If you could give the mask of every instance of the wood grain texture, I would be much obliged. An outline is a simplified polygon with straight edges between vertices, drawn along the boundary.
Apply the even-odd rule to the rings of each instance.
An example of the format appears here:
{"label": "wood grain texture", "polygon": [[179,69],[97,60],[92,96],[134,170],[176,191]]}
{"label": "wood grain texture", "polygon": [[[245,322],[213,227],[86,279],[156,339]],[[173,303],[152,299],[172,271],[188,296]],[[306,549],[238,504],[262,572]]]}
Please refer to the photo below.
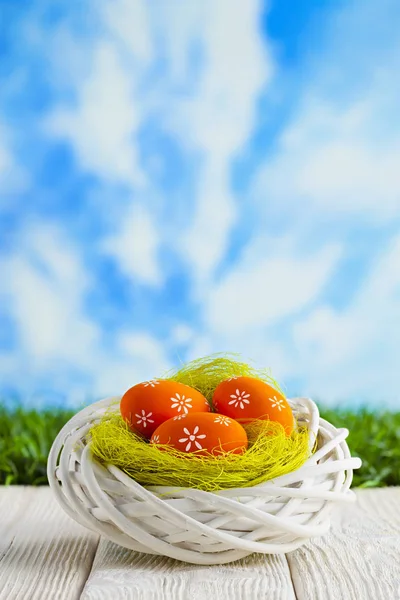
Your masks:
{"label": "wood grain texture", "polygon": [[0,487],[0,600],[122,600],[318,600],[400,600],[400,487],[357,491],[357,504],[342,507],[334,514],[331,532],[324,537],[314,539],[301,548],[285,556],[254,555],[227,565],[206,567],[179,562],[172,559],[133,552],[102,539],[96,552],[98,537],[74,522],[58,507],[49,488]]}
{"label": "wood grain texture", "polygon": [[82,600],[296,600],[285,555],[266,556],[255,554],[230,564],[218,566],[206,566],[194,565],[158,556],[142,554],[125,549],[105,540],[101,540],[91,573],[82,594]]}
{"label": "wood grain texture", "polygon": [[99,537],[72,521],[57,504],[50,489],[46,487],[35,488],[23,487],[0,487],[0,600],[78,600],[91,568],[98,542]]}
{"label": "wood grain texture", "polygon": [[331,532],[324,537],[312,540],[302,547],[287,555],[297,598],[303,600],[400,600],[400,488],[383,488],[372,490],[357,490],[357,504],[346,506],[337,510],[333,517]]}

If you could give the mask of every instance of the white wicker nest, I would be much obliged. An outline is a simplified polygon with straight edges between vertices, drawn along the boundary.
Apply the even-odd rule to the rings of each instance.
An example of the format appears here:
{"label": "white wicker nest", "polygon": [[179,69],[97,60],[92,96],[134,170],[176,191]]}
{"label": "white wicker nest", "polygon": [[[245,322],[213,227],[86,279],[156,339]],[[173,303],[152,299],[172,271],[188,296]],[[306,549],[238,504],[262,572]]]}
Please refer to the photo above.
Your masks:
{"label": "white wicker nest", "polygon": [[317,435],[318,449],[301,467],[295,471],[253,487],[207,492],[196,489],[152,486],[144,487],[113,465],[103,466],[92,457],[86,437],[89,430],[111,405],[119,403],[119,398],[109,398],[91,405],[75,415],[61,430],[54,442],[48,458],[48,479],[60,505],[76,521],[122,546],[145,553],[164,555],[187,562],[206,565],[227,563],[254,553],[285,553],[296,549],[312,537],[324,534],[330,527],[330,513],[337,502],[354,500],[355,496],[350,489],[354,469],[361,465],[360,459],[351,457],[346,440],[348,429],[338,429],[320,417],[317,406],[310,399],[296,398],[289,401],[298,420],[308,426],[311,448]]}

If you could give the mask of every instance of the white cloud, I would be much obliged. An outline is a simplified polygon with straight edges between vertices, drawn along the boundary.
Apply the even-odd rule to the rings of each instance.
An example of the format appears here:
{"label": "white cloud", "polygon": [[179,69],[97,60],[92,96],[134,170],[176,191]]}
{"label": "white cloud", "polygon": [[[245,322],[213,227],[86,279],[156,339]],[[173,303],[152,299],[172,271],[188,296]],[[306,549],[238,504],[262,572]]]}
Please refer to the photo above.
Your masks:
{"label": "white cloud", "polygon": [[[70,108],[59,106],[47,121],[48,132],[69,140],[82,167],[103,179],[144,189],[144,183],[152,185],[141,164],[137,137],[140,126],[150,114],[157,114],[163,122],[161,126],[173,133],[183,147],[200,157],[195,193],[196,199],[194,214],[188,209],[189,225],[173,242],[190,266],[196,282],[207,280],[226,252],[230,232],[236,217],[235,199],[231,191],[230,172],[233,159],[243,148],[254,128],[258,96],[270,79],[272,68],[269,53],[260,31],[260,22],[262,7],[260,0],[243,3],[238,0],[198,3],[161,2],[157,9],[139,1],[118,0],[117,4],[107,1],[99,5],[99,14],[103,24],[102,36],[86,50],[82,47],[82,60],[90,67],[89,76],[73,83],[77,106]],[[149,67],[155,65],[160,52],[166,58],[161,77],[148,85]],[[197,66],[193,51],[194,44],[200,49],[201,64]],[[194,79],[193,71],[200,73]],[[225,34],[229,22],[229,35]]]}
{"label": "white cloud", "polygon": [[144,0],[107,0],[103,3],[102,10],[104,23],[109,31],[120,41],[125,45],[134,58],[140,61],[141,68],[151,62],[154,57],[154,46],[153,46],[151,25],[148,13],[148,7]]}
{"label": "white cloud", "polygon": [[[203,54],[203,61],[195,90],[188,98],[178,103],[175,119],[169,119],[174,131],[184,145],[202,153],[202,161],[199,173],[196,206],[191,225],[184,235],[182,242],[182,253],[191,263],[195,277],[201,282],[211,275],[226,251],[229,235],[236,216],[236,208],[230,182],[230,171],[232,161],[251,135],[255,122],[257,100],[261,91],[269,81],[271,74],[271,62],[259,29],[261,5],[257,0],[252,0],[244,3],[239,0],[223,0],[217,3],[209,2],[203,7],[202,20],[195,39],[200,43]],[[229,36],[226,29],[229,22]],[[186,42],[194,42],[187,37]]]}
{"label": "white cloud", "polygon": [[87,312],[85,305],[86,296],[94,284],[82,263],[81,257],[72,246],[64,231],[54,224],[35,223],[21,233],[17,249],[1,265],[4,281],[1,297],[2,306],[16,325],[19,349],[8,356],[0,355],[0,363],[4,382],[12,384],[25,393],[28,399],[31,393],[46,387],[65,395],[69,404],[78,405],[88,398],[119,394],[139,381],[162,375],[170,366],[163,343],[144,331],[134,331],[128,328],[115,334],[112,341],[105,339],[101,324]]}
{"label": "white cloud", "polygon": [[[69,140],[81,168],[110,183],[127,185],[133,188],[146,184],[146,175],[141,165],[137,138],[139,129],[147,113],[147,101],[141,95],[140,86],[149,66],[154,59],[155,51],[152,28],[147,4],[140,0],[102,0],[93,6],[92,17],[99,25],[99,33],[95,36],[83,38],[64,22],[50,37],[51,47],[57,58],[48,57],[57,91],[65,91],[68,96],[74,95],[74,102],[68,105],[61,102],[54,108],[45,121],[45,130],[51,135]],[[66,76],[63,81],[59,75],[60,71]]]}
{"label": "white cloud", "polygon": [[236,210],[234,198],[229,188],[229,173],[228,164],[215,164],[210,157],[210,162],[206,165],[199,181],[197,203],[193,219],[189,227],[179,240],[184,259],[190,262],[192,276],[197,286],[196,296],[201,294],[201,290],[208,286],[208,280],[226,252],[229,236],[236,218]]}
{"label": "white cloud", "polygon": [[316,299],[331,275],[340,255],[340,248],[336,246],[326,246],[315,255],[298,257],[293,252],[264,254],[260,257],[258,247],[256,260],[251,247],[242,260],[231,269],[224,278],[211,289],[205,311],[206,321],[213,331],[228,334],[242,334],[253,327],[261,329],[301,310]]}
{"label": "white cloud", "polygon": [[[259,94],[271,76],[271,64],[263,38],[260,33],[261,3],[255,0],[243,4],[240,0],[223,0],[217,4],[210,1],[207,5],[208,11],[202,24],[203,28],[200,34],[204,56],[204,61],[195,95],[184,107],[183,119],[190,121],[191,127],[186,133],[194,145],[209,152],[215,160],[231,157],[246,141],[254,126],[255,106]],[[226,26],[229,21],[229,35],[226,35]]]}
{"label": "white cloud", "polygon": [[45,127],[48,133],[67,139],[72,145],[80,164],[84,169],[96,174],[100,178],[116,183],[125,183],[131,185],[142,185],[146,179],[140,165],[135,136],[141,122],[140,104],[135,100],[134,73],[124,64],[115,44],[102,40],[97,43],[94,50],[92,68],[88,77],[76,86],[76,106],[72,108],[62,106],[56,107],[46,120]]}
{"label": "white cloud", "polygon": [[56,226],[35,225],[23,234],[19,249],[5,262],[4,269],[7,274],[5,292],[9,299],[9,310],[17,325],[21,351],[26,355],[30,369],[45,369],[61,360],[80,365],[83,369],[90,363],[90,354],[99,338],[98,327],[85,316],[83,302],[89,283],[87,276],[80,263],[79,258],[68,243],[63,232]]}
{"label": "white cloud", "polygon": [[309,101],[308,105],[284,131],[281,138],[278,152],[269,161],[259,176],[258,184],[258,195],[270,202],[279,202],[283,207],[295,203],[310,203],[312,207],[325,212],[363,213],[363,218],[387,220],[400,213],[400,172],[397,158],[400,152],[400,132],[395,129],[385,136],[385,140],[376,140],[373,132],[375,123],[384,119],[384,108],[372,99],[370,103],[364,101],[347,108],[335,108],[328,102],[315,100]]}
{"label": "white cloud", "polygon": [[12,150],[11,133],[4,123],[0,122],[0,190],[3,195],[10,194],[20,193],[28,187],[29,183],[29,178],[27,173],[18,162]]}
{"label": "white cloud", "polygon": [[281,336],[284,330],[281,326],[288,323],[288,319],[293,320],[316,303],[323,293],[325,285],[329,282],[342,254],[342,248],[338,245],[326,245],[317,253],[299,254],[294,235],[273,239],[258,238],[249,243],[241,259],[215,284],[209,288],[204,313],[204,322],[190,340],[188,359],[219,352],[233,352],[241,356],[245,361],[250,360],[258,367],[271,369],[271,373],[285,387],[285,381],[298,373],[287,335]]}
{"label": "white cloud", "polygon": [[193,340],[195,333],[194,329],[186,323],[182,322],[177,324],[171,329],[170,340],[171,345],[175,346],[176,345],[186,344]]}
{"label": "white cloud", "polygon": [[400,372],[398,368],[398,349],[400,345],[400,306],[398,300],[400,296],[400,234],[389,242],[388,248],[377,256],[375,263],[350,305],[342,310],[335,309],[322,303],[294,327],[294,344],[297,349],[296,364],[306,383],[307,391],[329,400],[357,397],[371,401],[400,403]]}
{"label": "white cloud", "polygon": [[162,376],[170,369],[171,365],[166,355],[163,344],[151,335],[145,332],[135,331],[126,331],[117,336],[115,352],[102,356],[101,363],[96,369],[93,376],[93,390],[96,395],[111,395],[122,394],[130,387],[141,381]]}
{"label": "white cloud", "polygon": [[313,31],[308,32],[309,46],[318,45],[318,52],[311,52],[293,82],[296,96],[289,119],[277,139],[274,152],[270,154],[261,169],[255,186],[257,199],[268,205],[279,204],[282,211],[289,211],[297,205],[315,215],[321,214],[350,219],[356,216],[364,220],[386,222],[400,214],[400,178],[397,158],[400,151],[400,126],[396,117],[400,100],[400,91],[397,83],[400,52],[398,33],[400,23],[398,5],[392,0],[366,2],[354,0],[341,8],[333,8],[318,28],[318,34],[313,38]]}
{"label": "white cloud", "polygon": [[178,0],[165,0],[157,3],[157,8],[151,13],[151,19],[162,54],[167,64],[168,79],[167,86],[173,89],[182,89],[181,85],[187,85],[189,81],[193,81],[193,48],[201,40],[201,33],[208,15],[208,1],[198,2],[182,2]]}
{"label": "white cloud", "polygon": [[121,271],[130,278],[152,285],[160,285],[163,279],[160,267],[158,263],[158,253],[160,241],[159,232],[155,226],[154,221],[147,210],[139,206],[134,206],[122,220],[116,233],[103,242],[102,249],[116,260]]}

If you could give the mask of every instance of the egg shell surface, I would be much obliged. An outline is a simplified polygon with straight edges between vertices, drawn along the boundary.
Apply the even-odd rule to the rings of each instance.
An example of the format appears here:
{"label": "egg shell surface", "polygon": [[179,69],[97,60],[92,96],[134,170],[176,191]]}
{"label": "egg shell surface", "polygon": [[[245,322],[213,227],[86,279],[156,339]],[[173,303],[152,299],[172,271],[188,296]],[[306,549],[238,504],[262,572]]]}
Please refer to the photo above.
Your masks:
{"label": "egg shell surface", "polygon": [[162,423],[154,432],[151,438],[151,443],[158,444],[167,444],[182,452],[204,454],[210,453],[214,455],[230,452],[241,454],[248,448],[248,441],[246,432],[240,423],[224,415],[213,413],[191,413],[180,415]]}
{"label": "egg shell surface", "polygon": [[122,397],[120,403],[120,410],[122,418],[127,422],[132,430],[148,438],[152,435],[156,428],[164,422],[173,417],[184,415],[193,412],[210,412],[210,406],[205,397],[195,389],[183,384],[169,380],[161,380],[157,379],[140,383],[128,389]]}
{"label": "egg shell surface", "polygon": [[287,435],[290,435],[293,430],[294,424],[294,417],[290,406],[285,397],[276,389],[264,381],[250,377],[243,376],[239,377],[231,378],[220,383],[216,388],[213,395],[213,405],[216,411],[244,423],[257,419],[269,420],[279,422],[284,428]]}

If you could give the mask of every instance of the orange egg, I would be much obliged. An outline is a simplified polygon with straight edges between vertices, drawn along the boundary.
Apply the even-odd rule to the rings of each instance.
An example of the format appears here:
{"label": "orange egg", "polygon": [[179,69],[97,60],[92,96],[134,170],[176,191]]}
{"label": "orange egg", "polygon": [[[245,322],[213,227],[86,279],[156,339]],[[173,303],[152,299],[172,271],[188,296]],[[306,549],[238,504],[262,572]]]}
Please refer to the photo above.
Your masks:
{"label": "orange egg", "polygon": [[190,412],[179,419],[176,417],[162,423],[154,432],[151,438],[151,443],[160,444],[167,444],[183,452],[189,452],[220,454],[226,452],[241,454],[247,449],[248,443],[247,435],[243,427],[236,421],[224,415],[213,413],[200,413]]}
{"label": "orange egg", "polygon": [[281,423],[289,436],[292,431],[294,426],[293,414],[289,404],[283,395],[273,387],[267,383],[255,378],[242,376],[229,379],[220,383],[214,391],[213,402],[216,411],[244,423],[257,419],[261,419],[275,421]]}
{"label": "orange egg", "polygon": [[140,383],[128,389],[122,397],[120,404],[120,411],[123,419],[130,425],[131,429],[149,438],[155,429],[163,422],[174,417],[179,418],[191,412],[210,412],[210,407],[205,397],[195,389],[180,383],[169,380],[160,380],[156,379]]}

